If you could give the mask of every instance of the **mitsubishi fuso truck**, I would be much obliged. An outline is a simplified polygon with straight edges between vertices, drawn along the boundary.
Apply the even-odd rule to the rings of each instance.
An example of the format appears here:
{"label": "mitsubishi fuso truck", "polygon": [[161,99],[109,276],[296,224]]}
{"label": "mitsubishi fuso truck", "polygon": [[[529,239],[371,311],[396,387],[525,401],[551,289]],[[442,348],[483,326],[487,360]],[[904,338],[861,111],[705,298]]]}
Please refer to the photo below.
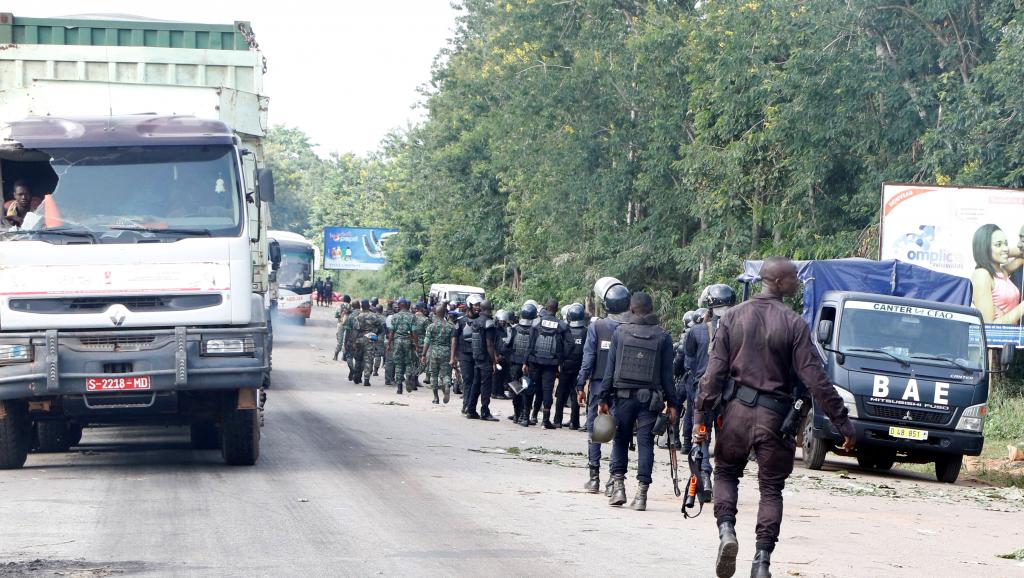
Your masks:
{"label": "mitsubishi fuso truck", "polygon": [[[847,408],[857,436],[854,455],[861,467],[888,471],[897,462],[934,463],[936,476],[940,482],[953,483],[958,478],[965,455],[976,456],[982,452],[990,370],[983,317],[970,306],[971,281],[902,262],[843,259],[798,262],[799,275],[804,284],[803,299],[804,313],[826,371]],[[820,409],[808,412],[800,437],[804,464],[811,469],[821,469],[828,452],[839,452],[843,438]],[[746,262],[743,282],[757,280],[760,262]],[[1005,346],[999,362],[1007,366],[1012,360],[1014,350]]]}
{"label": "mitsubishi fuso truck", "polygon": [[20,468],[31,451],[65,451],[80,441],[83,428],[127,423],[188,425],[195,449],[219,449],[228,465],[253,465],[259,457],[262,398],[270,367],[268,314],[272,258],[268,258],[269,203],[274,197],[272,174],[262,166],[267,100],[261,93],[264,61],[248,24],[212,25],[139,20],[37,19],[0,14],[0,165],[4,210],[0,219],[0,469]]}

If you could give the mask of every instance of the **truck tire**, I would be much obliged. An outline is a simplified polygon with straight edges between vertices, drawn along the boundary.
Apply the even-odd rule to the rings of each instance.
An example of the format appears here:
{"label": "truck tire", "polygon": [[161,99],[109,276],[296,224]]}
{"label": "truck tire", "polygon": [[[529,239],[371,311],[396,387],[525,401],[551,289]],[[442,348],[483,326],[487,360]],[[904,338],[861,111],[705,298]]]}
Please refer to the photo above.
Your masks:
{"label": "truck tire", "polygon": [[209,422],[200,422],[190,424],[190,444],[193,450],[213,450],[220,449],[220,436],[215,423]]}
{"label": "truck tire", "polygon": [[68,426],[70,434],[71,446],[75,446],[79,445],[81,441],[83,436],[84,426],[80,424],[74,423],[69,423]]}
{"label": "truck tire", "polygon": [[32,424],[28,417],[26,405],[15,401],[0,401],[5,414],[0,420],[0,469],[17,469],[22,467],[26,461],[31,443],[31,436]]}
{"label": "truck tire", "polygon": [[812,470],[820,470],[824,464],[828,449],[826,442],[822,439],[814,437],[813,417],[810,413],[806,419],[803,436],[802,445],[803,452],[802,459],[805,466]]}
{"label": "truck tire", "polygon": [[946,456],[936,460],[935,465],[936,476],[939,482],[954,484],[958,478],[962,466],[963,460],[963,455],[955,455],[953,456]]}
{"label": "truck tire", "polygon": [[236,409],[232,408],[225,413],[221,429],[221,450],[224,461],[229,465],[239,465],[250,466],[255,464],[259,458],[260,442],[259,411],[255,409]]}
{"label": "truck tire", "polygon": [[66,452],[76,443],[69,423],[65,421],[59,421],[46,420],[36,422],[35,430],[36,434],[35,446],[37,451],[41,453],[59,453]]}

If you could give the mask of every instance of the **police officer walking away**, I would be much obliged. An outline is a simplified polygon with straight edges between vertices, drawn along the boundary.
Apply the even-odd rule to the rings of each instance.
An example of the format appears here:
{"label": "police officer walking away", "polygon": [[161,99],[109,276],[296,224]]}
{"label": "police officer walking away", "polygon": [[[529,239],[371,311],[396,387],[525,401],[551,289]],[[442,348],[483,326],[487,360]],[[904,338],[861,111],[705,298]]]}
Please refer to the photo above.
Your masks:
{"label": "police officer walking away", "polygon": [[[491,413],[489,408],[491,399],[493,376],[498,363],[496,342],[498,338],[497,326],[491,316],[492,308],[490,301],[484,300],[477,307],[478,315],[471,323],[471,347],[475,374],[473,380],[473,386],[470,392],[466,416],[470,419],[479,419],[487,421],[498,421]],[[476,409],[478,400],[480,409],[479,414]]]}
{"label": "police officer walking away", "polygon": [[466,302],[466,314],[458,320],[456,332],[456,350],[455,354],[462,380],[463,405],[462,410],[462,415],[468,415],[470,395],[475,377],[475,364],[473,356],[472,342],[473,334],[472,322],[476,319],[479,313],[479,306],[482,301],[479,295],[470,295]]}
{"label": "police officer walking away", "polygon": [[658,416],[667,406],[671,423],[677,420],[677,397],[672,375],[673,347],[671,336],[659,324],[658,316],[653,313],[653,300],[647,293],[639,292],[631,296],[629,313],[615,330],[609,352],[604,379],[595,395],[602,401],[598,412],[605,414],[609,413],[609,405],[614,397],[616,432],[612,451],[611,470],[613,486],[609,505],[620,506],[627,501],[624,483],[628,462],[628,449],[636,424],[638,456],[638,491],[631,505],[632,510],[646,511],[647,494],[652,478],[654,455],[654,442],[653,427]]}
{"label": "police officer walking away", "polygon": [[[719,322],[706,372],[699,385],[695,424],[704,423],[706,413],[722,404],[722,422],[716,446],[714,513],[719,526],[720,542],[716,564],[717,576],[727,578],[734,574],[738,544],[735,532],[739,480],[752,450],[757,460],[760,497],[756,528],[756,549],[751,572],[752,578],[770,578],[770,556],[778,539],[783,511],[782,489],[793,468],[795,442],[782,437],[780,431],[785,415],[792,406],[794,378],[803,382],[812,394],[815,408],[821,408],[845,438],[843,449],[853,450],[855,430],[847,417],[847,410],[822,368],[821,360],[812,344],[808,327],[801,317],[783,303],[783,297],[795,295],[799,284],[796,267],[786,258],[770,257],[764,261],[761,272],[763,292],[725,314]],[[707,433],[695,428],[694,443],[703,443]],[[731,399],[725,399],[727,381],[736,387]]]}
{"label": "police officer walking away", "polygon": [[554,427],[559,428],[564,426],[562,422],[563,412],[568,401],[571,405],[569,429],[574,430],[579,429],[580,405],[574,393],[578,375],[581,367],[587,329],[585,319],[585,310],[583,305],[579,303],[573,303],[567,308],[565,317],[569,327],[565,335],[564,354],[559,373],[554,419]]}
{"label": "police officer walking away", "polygon": [[[509,352],[508,359],[510,366],[510,380],[519,382],[527,372],[527,365],[529,358],[532,341],[532,330],[533,322],[537,317],[537,308],[532,304],[527,302],[522,306],[518,323],[513,327],[509,341]],[[513,405],[515,414],[513,421],[524,427],[530,426],[529,412],[532,391],[532,387],[522,389],[513,399]]]}
{"label": "police officer walking away", "polygon": [[555,317],[558,307],[558,300],[549,297],[541,314],[539,323],[533,327],[532,348],[529,364],[533,389],[537,395],[543,395],[543,426],[546,430],[555,428],[550,419],[556,373],[564,355],[564,347],[568,326],[563,322]]}
{"label": "police officer walking away", "polygon": [[[588,462],[590,478],[583,488],[592,493],[598,493],[600,489],[600,478],[601,444],[589,440],[600,401],[594,393],[601,389],[607,365],[607,359],[615,329],[621,322],[629,307],[630,295],[627,287],[614,277],[600,278],[595,284],[594,291],[595,298],[601,301],[608,315],[594,321],[589,325],[585,342],[581,368],[578,375],[576,387],[579,404],[587,406],[588,453]],[[610,477],[605,493],[610,497],[612,485]],[[584,390],[588,379],[590,383],[589,390]]]}

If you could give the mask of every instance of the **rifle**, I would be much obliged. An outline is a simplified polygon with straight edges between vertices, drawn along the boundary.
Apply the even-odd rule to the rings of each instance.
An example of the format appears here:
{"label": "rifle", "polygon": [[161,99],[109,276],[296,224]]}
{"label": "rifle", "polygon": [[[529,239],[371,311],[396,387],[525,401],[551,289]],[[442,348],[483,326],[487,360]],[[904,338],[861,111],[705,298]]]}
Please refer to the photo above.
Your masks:
{"label": "rifle", "polygon": [[668,445],[670,460],[670,477],[672,481],[674,492],[676,497],[681,496],[681,491],[679,485],[678,462],[677,449],[678,449],[677,440],[677,426],[670,423],[667,430],[668,440]]}
{"label": "rifle", "polygon": [[[695,443],[688,458],[691,476],[687,488],[687,493],[682,506],[681,511],[686,519],[695,518],[701,514],[705,502],[705,498],[701,476],[700,467],[703,460],[703,451],[702,444]],[[703,423],[696,425],[701,433],[706,433],[708,427]],[[695,507],[697,501],[699,501],[699,507],[697,513],[692,515],[688,511]]]}

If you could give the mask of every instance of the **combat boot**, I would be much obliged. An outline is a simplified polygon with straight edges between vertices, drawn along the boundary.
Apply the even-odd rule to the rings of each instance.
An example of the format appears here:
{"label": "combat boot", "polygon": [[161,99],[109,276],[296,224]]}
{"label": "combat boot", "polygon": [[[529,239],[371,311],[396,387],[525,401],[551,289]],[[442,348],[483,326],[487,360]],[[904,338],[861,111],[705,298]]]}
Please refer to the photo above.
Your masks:
{"label": "combat boot", "polygon": [[439,389],[435,388],[433,390],[433,404],[439,404],[440,402],[438,390]]}
{"label": "combat boot", "polygon": [[333,361],[337,361],[338,359],[338,354],[340,354],[336,351],[333,356]]}
{"label": "combat boot", "polygon": [[624,474],[612,474],[612,489],[609,504],[612,506],[620,506],[626,503],[627,499],[624,483]]}
{"label": "combat boot", "polygon": [[518,424],[523,427],[528,427],[532,424],[529,418],[529,411],[523,410],[520,417]]}
{"label": "combat boot", "polygon": [[451,386],[450,382],[445,382],[443,392],[443,400],[444,404],[449,403],[450,399],[451,390]]}
{"label": "combat boot", "polygon": [[539,410],[537,409],[533,409],[531,416],[529,419],[529,425],[537,425],[538,421],[538,416]]}
{"label": "combat boot", "polygon": [[732,521],[723,521],[719,524],[720,542],[716,564],[716,574],[718,578],[731,578],[735,572],[736,558],[738,551],[738,542],[735,531],[735,523]]}
{"label": "combat boot", "polygon": [[711,503],[713,500],[713,492],[712,477],[710,472],[702,471],[700,475],[703,488],[703,494],[702,498],[704,503]]}
{"label": "combat boot", "polygon": [[555,429],[556,426],[550,421],[550,410],[544,410],[543,415],[543,427],[546,429]]}
{"label": "combat boot", "polygon": [[597,494],[600,490],[600,467],[590,467],[590,479],[584,486],[584,488],[587,492]]}
{"label": "combat boot", "polygon": [[613,485],[614,487],[613,481],[614,481],[610,476],[605,486],[605,490],[604,492],[605,496],[609,497],[612,495]]}
{"label": "combat boot", "polygon": [[396,393],[400,395],[403,394],[403,391],[401,382],[399,381],[397,385]]}
{"label": "combat boot", "polygon": [[647,495],[650,484],[646,483],[640,482],[638,488],[637,494],[635,495],[630,507],[634,510],[639,511],[646,511]]}
{"label": "combat boot", "polygon": [[368,375],[363,381],[363,386],[368,387],[370,387],[371,386],[370,381]]}
{"label": "combat boot", "polygon": [[770,567],[770,561],[771,551],[759,548],[758,548],[752,563],[751,578],[771,578]]}

